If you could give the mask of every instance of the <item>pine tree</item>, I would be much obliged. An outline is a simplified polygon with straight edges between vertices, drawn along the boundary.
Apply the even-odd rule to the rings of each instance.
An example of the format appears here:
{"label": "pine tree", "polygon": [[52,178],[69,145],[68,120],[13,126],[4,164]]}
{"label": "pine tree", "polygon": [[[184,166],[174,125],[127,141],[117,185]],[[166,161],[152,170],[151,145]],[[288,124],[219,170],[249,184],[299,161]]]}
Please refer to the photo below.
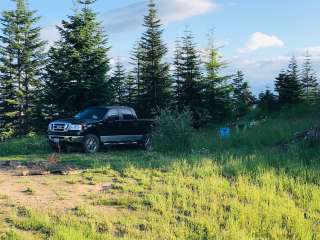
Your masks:
{"label": "pine tree", "polygon": [[234,111],[237,118],[239,118],[245,116],[250,110],[250,109],[254,102],[254,96],[253,96],[248,82],[244,80],[244,75],[242,71],[238,71],[233,81],[234,92],[233,90]]}
{"label": "pine tree", "polygon": [[276,84],[276,91],[278,94],[279,103],[284,104],[291,104],[299,102],[301,99],[301,84],[299,78],[299,74],[297,62],[295,57],[293,57],[290,62],[288,66],[288,70],[286,71],[282,71],[276,79],[275,86]]}
{"label": "pine tree", "polygon": [[40,39],[40,28],[36,26],[40,18],[35,16],[36,12],[28,10],[26,0],[15,0],[16,4],[16,9],[12,11],[4,11],[1,21],[3,33],[0,37],[0,72],[3,72],[0,76],[2,101],[1,102],[1,116],[5,125],[3,134],[11,136],[16,135],[23,135],[33,130],[32,125],[34,124],[34,120],[39,118],[38,114],[41,108],[39,99],[41,88],[41,79],[44,62],[44,54],[43,54],[45,42]]}
{"label": "pine tree", "polygon": [[111,103],[117,105],[122,105],[124,102],[125,92],[126,72],[124,67],[119,58],[118,59],[115,65],[115,69],[112,77],[110,78],[109,83],[109,88],[111,89],[111,93],[112,97]]}
{"label": "pine tree", "polygon": [[140,107],[137,103],[138,99],[140,99],[142,95],[141,71],[142,60],[141,58],[142,54],[142,50],[140,46],[139,42],[137,42],[134,47],[132,53],[131,51],[130,63],[133,67],[133,68],[130,72],[128,78],[128,84],[130,84],[130,90],[128,93],[132,102],[130,102],[130,105],[136,108],[136,111],[141,112],[143,111],[143,105],[141,104],[142,109],[138,108]]}
{"label": "pine tree", "polygon": [[96,1],[93,0],[78,1],[83,7],[67,20],[62,20],[62,26],[58,28],[61,38],[49,51],[48,63],[46,68],[47,72],[46,90],[47,102],[48,106],[54,110],[50,113],[71,114],[79,111],[89,106],[103,105],[111,102],[107,76],[109,69],[109,58],[107,57],[109,49],[107,46],[107,39],[100,22],[98,22],[96,14],[90,9],[90,5]]}
{"label": "pine tree", "polygon": [[3,28],[3,35],[1,35],[0,62],[0,74],[1,100],[0,105],[1,135],[10,137],[16,134],[18,130],[18,125],[17,112],[19,107],[18,102],[16,99],[17,95],[16,80],[15,82],[16,69],[13,63],[14,57],[15,57],[13,45],[14,45],[14,14],[11,10],[10,12],[7,11],[3,13],[1,21]]}
{"label": "pine tree", "polygon": [[169,76],[169,67],[167,63],[164,63],[164,58],[167,53],[167,48],[163,42],[162,37],[163,30],[161,28],[161,23],[157,16],[157,12],[155,4],[153,0],[151,0],[149,4],[149,9],[148,13],[144,18],[144,26],[146,30],[139,42],[139,46],[141,50],[141,95],[138,100],[139,109],[143,111],[140,113],[144,116],[151,116],[153,111],[157,110],[159,108],[164,108],[170,102],[170,90],[171,84]]}
{"label": "pine tree", "polygon": [[221,73],[222,69],[226,67],[226,63],[223,61],[222,57],[219,52],[219,48],[216,47],[213,38],[212,33],[209,38],[209,45],[206,51],[206,57],[205,66],[206,70],[205,85],[204,93],[205,99],[205,105],[209,113],[211,120],[218,122],[223,121],[230,117],[232,113],[232,101],[231,94],[233,89],[229,82],[230,76],[222,75]]}
{"label": "pine tree", "polygon": [[317,77],[316,74],[313,69],[311,61],[311,57],[308,52],[306,52],[305,59],[302,70],[301,79],[303,94],[304,98],[309,102],[310,102],[314,101],[317,97],[318,87],[319,85],[317,81]]}
{"label": "pine tree", "polygon": [[275,95],[268,89],[266,91],[259,94],[259,98],[258,105],[261,110],[267,113],[269,113],[275,110],[276,110],[277,106],[277,100]]}
{"label": "pine tree", "polygon": [[136,84],[136,80],[134,76],[130,73],[126,75],[125,87],[124,104],[127,106],[132,106],[130,107],[136,108],[137,91]]}
{"label": "pine tree", "polygon": [[174,94],[175,96],[177,106],[180,111],[187,107],[193,114],[193,118],[194,122],[198,122],[204,110],[202,98],[202,90],[203,88],[201,70],[201,60],[197,50],[193,35],[191,31],[186,30],[184,35],[181,40],[181,44],[177,44],[174,64],[175,74],[174,72],[175,90]]}
{"label": "pine tree", "polygon": [[173,80],[174,84],[173,89],[174,89],[173,93],[174,99],[173,104],[177,106],[179,110],[182,110],[184,106],[183,107],[182,96],[182,63],[183,65],[182,59],[182,55],[181,42],[178,40],[177,39],[174,55],[174,60],[173,64],[174,68],[173,73]]}

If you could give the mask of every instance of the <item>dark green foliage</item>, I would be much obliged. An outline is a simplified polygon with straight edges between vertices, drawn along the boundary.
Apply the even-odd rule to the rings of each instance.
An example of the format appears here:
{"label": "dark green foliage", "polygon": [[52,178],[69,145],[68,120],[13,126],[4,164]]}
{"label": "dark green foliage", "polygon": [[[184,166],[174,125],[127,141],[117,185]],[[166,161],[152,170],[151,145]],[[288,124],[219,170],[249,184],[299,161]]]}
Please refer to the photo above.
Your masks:
{"label": "dark green foliage", "polygon": [[23,135],[35,129],[35,120],[41,118],[39,115],[41,111],[40,103],[41,83],[41,77],[44,60],[43,50],[45,42],[40,39],[40,28],[36,26],[39,20],[35,15],[36,12],[28,10],[26,0],[16,0],[16,9],[12,11],[5,11],[2,16],[1,22],[2,28],[2,35],[0,35],[0,95],[2,100],[0,102],[0,118],[4,124],[4,128],[1,134],[8,137],[18,135]]}
{"label": "dark green foliage", "polygon": [[137,42],[131,54],[131,62],[130,62],[133,67],[133,68],[130,75],[131,75],[131,79],[134,84],[132,86],[133,95],[136,102],[138,98],[139,100],[142,93],[141,73],[142,55],[142,50],[140,46],[139,42]]}
{"label": "dark green foliage", "polygon": [[110,102],[110,90],[108,87],[107,74],[109,70],[109,60],[107,56],[109,48],[107,46],[107,40],[100,23],[96,20],[96,15],[89,7],[92,1],[84,1],[85,6],[78,12],[77,12],[66,21],[62,20],[62,27],[58,27],[61,37],[59,41],[50,49],[47,68],[46,90],[47,100],[47,104],[51,113],[70,114],[80,111],[89,106],[103,105]]}
{"label": "dark green foliage", "polygon": [[174,75],[175,87],[174,91],[175,99],[176,104],[179,110],[181,110],[188,107],[192,113],[193,119],[196,123],[200,119],[202,114],[204,110],[202,96],[202,92],[203,86],[201,72],[201,61],[194,42],[194,38],[192,32],[187,30],[181,40],[181,45],[178,41],[176,48],[175,59],[174,63],[175,71]]}
{"label": "dark green foliage", "polygon": [[164,63],[164,58],[167,52],[167,48],[162,40],[162,32],[160,20],[158,19],[155,5],[153,1],[150,1],[148,14],[144,18],[144,26],[146,29],[139,43],[139,57],[141,61],[140,73],[141,75],[141,94],[138,98],[138,109],[142,111],[139,113],[143,116],[151,116],[154,111],[160,108],[164,108],[170,102],[170,90],[171,84],[169,76],[169,67],[167,63]]}
{"label": "dark green foliage", "polygon": [[120,59],[118,59],[115,66],[115,69],[112,76],[109,81],[109,88],[111,89],[111,93],[110,93],[112,97],[111,102],[114,105],[122,105],[125,101],[126,89],[126,73],[125,69],[123,65],[120,61]]}
{"label": "dark green foliage", "polygon": [[130,73],[128,75],[127,73],[125,80],[126,78],[125,85],[125,89],[123,101],[124,105],[134,107],[135,109],[137,96],[136,80],[134,76]]}
{"label": "dark green foliage", "polygon": [[276,84],[276,90],[278,94],[278,99],[280,104],[291,104],[299,102],[301,99],[301,95],[302,93],[301,88],[301,84],[299,78],[299,74],[297,62],[294,56],[290,61],[287,72],[283,71],[282,71],[276,79],[275,86]]}
{"label": "dark green foliage", "polygon": [[233,80],[233,85],[234,89],[233,93],[234,107],[234,113],[237,118],[239,118],[245,116],[250,110],[255,101],[254,96],[253,96],[249,85],[247,81],[244,80],[244,75],[242,71],[238,71],[234,79]]}
{"label": "dark green foliage", "polygon": [[212,121],[219,122],[223,121],[229,118],[232,114],[232,101],[231,94],[233,89],[231,84],[229,82],[230,76],[223,76],[220,71],[227,65],[222,59],[222,57],[218,51],[218,49],[215,45],[212,36],[209,40],[209,45],[206,54],[205,69],[206,67],[205,88],[204,92],[205,104],[206,108]]}
{"label": "dark green foliage", "polygon": [[318,93],[319,89],[318,90],[319,85],[317,81],[317,77],[316,74],[313,69],[311,61],[311,57],[307,51],[305,58],[305,59],[302,70],[301,79],[303,93],[303,97],[308,101],[311,102],[316,100],[317,98]]}
{"label": "dark green foliage", "polygon": [[153,137],[155,148],[160,151],[167,152],[172,152],[183,153],[190,152],[192,145],[193,127],[192,114],[189,110],[185,109],[181,111],[175,110],[165,109],[160,111],[160,113],[156,120],[157,127]]}
{"label": "dark green foliage", "polygon": [[275,95],[268,89],[264,92],[259,94],[259,98],[258,105],[260,109],[264,112],[269,113],[277,109],[277,99]]}
{"label": "dark green foliage", "polygon": [[178,106],[178,110],[179,109],[183,108],[182,97],[182,80],[183,82],[182,75],[182,68],[183,64],[182,55],[182,51],[181,44],[180,40],[177,40],[174,54],[174,59],[173,63],[174,69],[172,76],[174,84],[173,85],[173,104]]}

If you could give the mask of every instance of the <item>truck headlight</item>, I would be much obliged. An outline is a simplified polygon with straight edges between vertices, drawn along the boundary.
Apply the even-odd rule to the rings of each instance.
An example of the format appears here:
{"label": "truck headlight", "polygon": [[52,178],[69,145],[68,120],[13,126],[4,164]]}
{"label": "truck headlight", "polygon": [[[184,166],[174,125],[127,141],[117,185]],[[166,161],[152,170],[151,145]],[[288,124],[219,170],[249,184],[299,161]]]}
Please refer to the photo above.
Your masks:
{"label": "truck headlight", "polygon": [[75,124],[71,124],[68,130],[71,131],[81,131],[82,129],[82,125]]}

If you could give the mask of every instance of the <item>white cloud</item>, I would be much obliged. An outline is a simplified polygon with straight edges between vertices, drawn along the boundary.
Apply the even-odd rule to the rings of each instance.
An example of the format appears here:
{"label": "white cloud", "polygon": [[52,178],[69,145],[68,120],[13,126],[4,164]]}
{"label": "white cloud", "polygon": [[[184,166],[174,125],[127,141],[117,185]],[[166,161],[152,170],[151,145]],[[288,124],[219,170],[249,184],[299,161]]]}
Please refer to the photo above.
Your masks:
{"label": "white cloud", "polygon": [[[219,6],[212,0],[158,0],[156,3],[158,8],[159,16],[163,24],[169,24],[175,22],[180,21],[216,10]],[[148,1],[145,0],[140,2],[129,5],[103,13],[101,14],[100,18],[108,33],[127,32],[125,31],[135,30],[143,25],[143,17],[147,12]],[[42,38],[47,41],[51,45],[58,39],[59,35],[58,31],[56,28],[55,24],[42,28],[41,34]]]}
{"label": "white cloud", "polygon": [[239,50],[240,53],[244,53],[257,50],[261,48],[278,47],[282,47],[284,46],[284,42],[276,36],[270,36],[266,34],[260,32],[257,32],[253,33],[247,42],[244,48],[240,49]]}
{"label": "white cloud", "polygon": [[[207,13],[218,9],[218,5],[212,0],[157,0],[157,7],[159,12],[159,16],[163,24],[168,24],[179,21],[182,21],[189,18]],[[103,13],[103,21],[105,25],[108,32],[121,32],[131,30],[141,26],[143,22],[143,17],[147,11],[147,1],[143,1],[133,4],[107,12]]]}
{"label": "white cloud", "polygon": [[164,24],[168,24],[172,22],[181,21],[182,21],[188,18],[204,14],[217,9],[218,7],[219,6],[212,1],[210,0],[162,0],[158,3],[159,7],[159,11],[160,17],[161,17]]}
{"label": "white cloud", "polygon": [[59,32],[57,28],[58,23],[57,25],[52,25],[48,26],[41,29],[41,38],[46,41],[47,41],[47,48],[48,48],[54,44],[54,42],[58,40],[59,38]]}

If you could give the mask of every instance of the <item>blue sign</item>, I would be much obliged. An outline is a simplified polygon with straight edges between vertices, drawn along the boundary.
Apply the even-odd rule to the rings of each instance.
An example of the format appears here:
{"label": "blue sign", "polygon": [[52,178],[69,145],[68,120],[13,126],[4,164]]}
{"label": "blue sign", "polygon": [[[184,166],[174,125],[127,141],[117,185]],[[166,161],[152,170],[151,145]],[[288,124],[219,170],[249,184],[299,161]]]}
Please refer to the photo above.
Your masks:
{"label": "blue sign", "polygon": [[229,128],[220,128],[220,135],[221,139],[226,139],[230,137],[231,133],[231,129]]}

